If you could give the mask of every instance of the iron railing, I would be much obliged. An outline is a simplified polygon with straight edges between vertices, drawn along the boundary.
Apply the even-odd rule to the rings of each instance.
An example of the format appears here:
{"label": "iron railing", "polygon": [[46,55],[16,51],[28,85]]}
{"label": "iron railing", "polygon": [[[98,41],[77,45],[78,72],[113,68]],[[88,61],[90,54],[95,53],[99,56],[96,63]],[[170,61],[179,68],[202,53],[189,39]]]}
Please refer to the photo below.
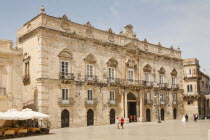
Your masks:
{"label": "iron railing", "polygon": [[153,82],[149,81],[147,81],[143,80],[142,82],[141,80],[141,84],[144,86],[148,87],[152,87],[153,86]]}
{"label": "iron railing", "polygon": [[73,73],[70,73],[60,72],[59,77],[60,79],[65,80],[74,80],[74,78],[75,78]]}
{"label": "iron railing", "polygon": [[97,76],[93,75],[85,75],[85,81],[96,81],[94,82],[98,81],[98,80]]}
{"label": "iron railing", "polygon": [[179,89],[179,84],[172,84],[171,87],[173,89]]}
{"label": "iron railing", "polygon": [[75,103],[73,98],[65,98],[67,99],[63,98],[58,98],[58,104],[61,105],[74,105],[74,103]]}
{"label": "iron railing", "polygon": [[98,102],[97,98],[93,98],[91,99],[85,98],[85,105],[97,105],[98,103]]}
{"label": "iron railing", "polygon": [[168,83],[158,83],[159,88],[167,88],[168,87]]}
{"label": "iron railing", "polygon": [[153,104],[153,100],[149,99],[145,99],[144,102],[145,105],[152,105]]}
{"label": "iron railing", "polygon": [[120,84],[121,83],[121,79],[119,78],[114,78],[111,77],[107,78],[107,83]]}

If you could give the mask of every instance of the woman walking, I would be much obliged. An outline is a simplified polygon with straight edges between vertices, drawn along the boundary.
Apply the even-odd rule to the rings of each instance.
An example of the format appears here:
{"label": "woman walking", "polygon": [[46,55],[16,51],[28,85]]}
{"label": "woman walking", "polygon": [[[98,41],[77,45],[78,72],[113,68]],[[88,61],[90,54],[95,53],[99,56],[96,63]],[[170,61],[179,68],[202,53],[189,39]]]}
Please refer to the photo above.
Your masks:
{"label": "woman walking", "polygon": [[120,122],[117,116],[116,120],[117,128],[120,129]]}
{"label": "woman walking", "polygon": [[124,118],[122,116],[121,121],[120,119],[122,129],[124,129]]}

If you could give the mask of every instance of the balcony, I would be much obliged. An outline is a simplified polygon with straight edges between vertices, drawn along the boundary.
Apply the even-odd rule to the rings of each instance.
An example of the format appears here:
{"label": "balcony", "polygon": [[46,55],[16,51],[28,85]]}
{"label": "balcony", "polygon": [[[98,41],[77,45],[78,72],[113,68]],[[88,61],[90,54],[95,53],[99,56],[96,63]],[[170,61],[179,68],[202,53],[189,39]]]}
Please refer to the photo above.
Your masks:
{"label": "balcony", "polygon": [[178,101],[176,100],[172,100],[172,105],[177,105],[178,103]]}
{"label": "balcony", "polygon": [[30,75],[24,75],[23,77],[23,81],[24,85],[26,85],[30,84]]}
{"label": "balcony", "polygon": [[98,80],[97,76],[91,75],[85,75],[85,81],[86,81],[88,85],[95,85],[98,81]]}
{"label": "balcony", "polygon": [[110,107],[114,107],[118,106],[118,102],[115,98],[115,100],[108,99],[108,104]]}
{"label": "balcony", "polygon": [[144,104],[147,105],[153,105],[153,100],[149,99],[145,99]]}
{"label": "balcony", "polygon": [[202,77],[200,76],[202,75],[198,74],[192,73],[194,74],[184,74],[184,79],[197,79]]}
{"label": "balcony", "polygon": [[120,84],[121,83],[121,79],[117,78],[108,77],[110,78],[107,79],[107,83],[112,84]]}
{"label": "balcony", "polygon": [[168,104],[168,100],[161,100],[159,101],[160,105],[167,105]]}
{"label": "balcony", "polygon": [[131,85],[140,85],[140,80],[127,79],[123,79],[122,82],[122,84]]}
{"label": "balcony", "polygon": [[158,83],[159,88],[162,89],[168,88],[168,83]]}
{"label": "balcony", "polygon": [[59,98],[58,100],[58,104],[61,106],[73,106],[74,104],[75,103],[73,98],[66,98],[68,99]]}
{"label": "balcony", "polygon": [[0,87],[0,96],[6,96],[6,88]]}
{"label": "balcony", "polygon": [[93,98],[92,100],[85,98],[85,106],[95,106],[99,103],[98,102],[97,98]]}
{"label": "balcony", "polygon": [[141,84],[146,87],[153,87],[153,82],[149,81],[141,81]]}
{"label": "balcony", "polygon": [[65,84],[71,84],[73,81],[75,77],[73,73],[68,73],[60,72],[59,77],[60,81]]}
{"label": "balcony", "polygon": [[179,84],[172,84],[171,87],[171,89],[175,89],[173,90],[179,89]]}

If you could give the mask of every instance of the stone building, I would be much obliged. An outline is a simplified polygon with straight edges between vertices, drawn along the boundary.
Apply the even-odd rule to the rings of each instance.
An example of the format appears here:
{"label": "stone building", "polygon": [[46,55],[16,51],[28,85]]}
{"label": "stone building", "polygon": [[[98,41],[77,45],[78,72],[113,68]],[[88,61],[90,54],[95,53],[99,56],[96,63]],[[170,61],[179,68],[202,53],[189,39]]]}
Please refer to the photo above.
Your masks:
{"label": "stone building", "polygon": [[26,23],[17,31],[17,47],[23,49],[24,59],[24,78],[23,99],[24,107],[30,107],[40,112],[46,113],[51,115],[51,121],[54,128],[63,127],[71,127],[93,125],[111,124],[115,122],[115,117],[125,117],[128,122],[129,115],[135,115],[139,121],[158,121],[158,111],[162,120],[179,119],[183,116],[182,96],[183,92],[182,86],[183,82],[182,71],[183,68],[181,56],[181,51],[178,49],[163,47],[160,43],[156,45],[150,43],[145,39],[141,42],[133,32],[133,26],[129,25],[125,26],[125,32],[122,31],[118,34],[114,33],[111,28],[106,31],[94,28],[89,21],[84,25],[73,22],[65,15],[60,18],[47,15],[42,6],[41,13]]}
{"label": "stone building", "polygon": [[8,110],[9,109],[13,108],[22,109],[22,87],[23,89],[22,80],[22,50],[15,48],[11,47],[13,46],[13,42],[9,40],[4,40],[0,39],[0,112],[3,112]]}
{"label": "stone building", "polygon": [[200,67],[199,62],[196,58],[191,58],[193,59],[187,59],[183,60],[184,72],[184,82],[183,86],[184,90],[184,97],[183,95],[184,102],[183,102],[185,110],[185,113],[189,115],[191,119],[193,118],[193,114],[198,114],[200,119],[204,119],[206,117],[210,115],[209,108],[209,99],[208,95],[210,94],[209,89],[209,76],[206,74],[200,71]]}

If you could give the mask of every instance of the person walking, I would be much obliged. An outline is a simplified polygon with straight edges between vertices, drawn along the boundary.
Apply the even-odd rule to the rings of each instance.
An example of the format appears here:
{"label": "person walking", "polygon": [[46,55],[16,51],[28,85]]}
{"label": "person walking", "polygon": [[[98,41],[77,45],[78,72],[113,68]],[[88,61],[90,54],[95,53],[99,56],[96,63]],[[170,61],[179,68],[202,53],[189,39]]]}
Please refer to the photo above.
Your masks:
{"label": "person walking", "polygon": [[135,115],[134,116],[133,118],[134,122],[137,122],[137,119]]}
{"label": "person walking", "polygon": [[116,119],[117,128],[120,129],[120,122],[118,116]]}
{"label": "person walking", "polygon": [[120,119],[122,129],[124,129],[124,118],[122,116],[121,121]]}
{"label": "person walking", "polygon": [[188,122],[188,115],[186,113],[185,118],[186,122]]}
{"label": "person walking", "polygon": [[131,114],[129,118],[130,122],[132,122],[133,116]]}

